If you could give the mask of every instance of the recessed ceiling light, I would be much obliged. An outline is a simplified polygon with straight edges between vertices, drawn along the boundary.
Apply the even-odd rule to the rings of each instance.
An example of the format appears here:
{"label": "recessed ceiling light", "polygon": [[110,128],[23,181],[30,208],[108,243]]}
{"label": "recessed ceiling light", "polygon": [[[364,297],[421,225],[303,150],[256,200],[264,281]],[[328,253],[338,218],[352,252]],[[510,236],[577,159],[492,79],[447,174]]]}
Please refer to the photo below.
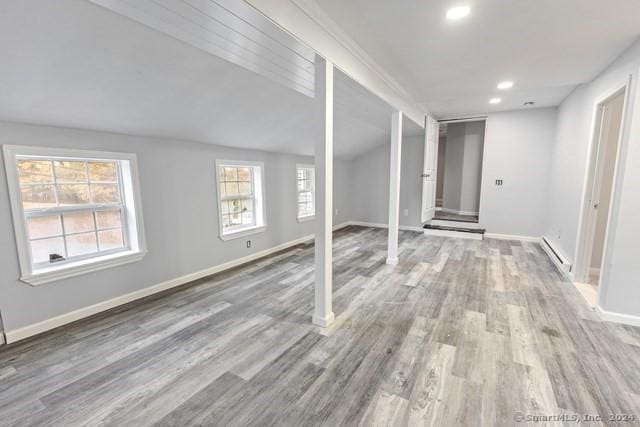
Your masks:
{"label": "recessed ceiling light", "polygon": [[511,81],[501,81],[497,86],[498,89],[503,90],[509,89],[513,87],[514,83]]}
{"label": "recessed ceiling light", "polygon": [[489,103],[492,104],[498,104],[502,102],[501,98],[496,98],[498,97],[494,98],[493,98],[489,100]]}
{"label": "recessed ceiling light", "polygon": [[461,19],[465,17],[469,14],[471,10],[469,6],[458,6],[452,8],[448,10],[446,14],[446,18],[449,20],[457,20]]}

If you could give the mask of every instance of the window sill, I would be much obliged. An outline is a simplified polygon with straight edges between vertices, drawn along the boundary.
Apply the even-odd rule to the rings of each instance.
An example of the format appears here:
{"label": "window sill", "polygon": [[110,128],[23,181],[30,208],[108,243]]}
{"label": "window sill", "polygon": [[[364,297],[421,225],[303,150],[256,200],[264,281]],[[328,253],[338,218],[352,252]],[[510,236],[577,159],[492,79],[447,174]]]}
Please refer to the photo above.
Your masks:
{"label": "window sill", "polygon": [[261,226],[259,226],[243,229],[236,231],[229,232],[225,234],[220,234],[220,240],[227,241],[263,232],[266,228],[266,224]]}
{"label": "window sill", "polygon": [[315,215],[307,215],[309,216],[298,217],[297,220],[299,222],[305,222],[310,221],[315,219]]}
{"label": "window sill", "polygon": [[38,270],[31,274],[20,277],[22,281],[31,285],[36,286],[73,277],[117,266],[139,261],[146,255],[146,251],[126,251],[94,258]]}

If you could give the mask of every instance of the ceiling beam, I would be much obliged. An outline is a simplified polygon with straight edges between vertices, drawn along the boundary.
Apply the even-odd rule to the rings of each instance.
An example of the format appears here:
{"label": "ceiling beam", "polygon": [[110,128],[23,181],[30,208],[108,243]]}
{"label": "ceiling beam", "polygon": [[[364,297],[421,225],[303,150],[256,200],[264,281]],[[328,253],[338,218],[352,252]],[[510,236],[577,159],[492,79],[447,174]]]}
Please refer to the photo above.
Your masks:
{"label": "ceiling beam", "polygon": [[344,73],[396,109],[404,112],[406,116],[420,127],[424,129],[424,117],[429,114],[427,109],[416,101],[395,79],[387,73],[330,18],[312,0],[244,0],[290,34],[314,50],[321,56],[332,63]]}

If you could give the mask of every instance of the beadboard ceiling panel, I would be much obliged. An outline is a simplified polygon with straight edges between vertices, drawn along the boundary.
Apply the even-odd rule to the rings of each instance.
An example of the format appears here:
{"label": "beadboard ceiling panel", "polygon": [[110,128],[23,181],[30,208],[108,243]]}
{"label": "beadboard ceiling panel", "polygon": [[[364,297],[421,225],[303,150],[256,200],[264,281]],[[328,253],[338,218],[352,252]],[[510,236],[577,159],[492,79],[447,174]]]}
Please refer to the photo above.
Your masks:
{"label": "beadboard ceiling panel", "polygon": [[313,96],[314,86],[314,52],[284,32],[244,2],[235,0],[89,0],[92,2],[228,61],[262,75],[308,96]]}
{"label": "beadboard ceiling panel", "polygon": [[[239,148],[307,155],[314,154],[314,99],[262,75],[86,0],[22,0],[14,2],[0,2],[0,95],[0,120],[86,129],[200,142]],[[337,158],[353,158],[379,145],[389,143],[391,106],[336,69],[334,94],[335,110],[334,153]],[[314,56],[291,43],[289,51],[297,51],[295,58],[311,63]],[[282,46],[291,41],[285,33],[272,33],[268,38]],[[265,32],[271,24],[262,16],[262,21],[249,21],[255,31]],[[422,133],[421,128],[407,119],[404,130],[406,135]]]}

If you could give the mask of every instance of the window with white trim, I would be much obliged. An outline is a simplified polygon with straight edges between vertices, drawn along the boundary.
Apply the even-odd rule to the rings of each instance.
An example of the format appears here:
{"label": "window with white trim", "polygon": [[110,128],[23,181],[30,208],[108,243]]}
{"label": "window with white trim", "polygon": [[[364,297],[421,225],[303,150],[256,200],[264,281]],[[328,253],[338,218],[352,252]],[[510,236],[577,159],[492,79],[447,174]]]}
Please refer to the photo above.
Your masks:
{"label": "window with white trim", "polygon": [[137,197],[134,190],[135,156],[116,153],[104,153],[58,149],[11,146],[5,146],[4,150],[22,272],[23,280],[36,284],[94,270],[93,266],[99,264],[103,267],[119,264],[119,258],[134,255],[137,259],[144,251],[140,220],[137,213],[141,210],[135,206]]}
{"label": "window with white trim", "polygon": [[298,208],[297,215],[298,219],[303,219],[312,218],[315,214],[315,167],[308,165],[297,165],[297,198]]}
{"label": "window with white trim", "polygon": [[263,180],[263,164],[255,162],[219,161],[217,163],[217,173],[219,208],[220,236],[224,239],[244,235],[250,232],[262,231],[265,226]]}

